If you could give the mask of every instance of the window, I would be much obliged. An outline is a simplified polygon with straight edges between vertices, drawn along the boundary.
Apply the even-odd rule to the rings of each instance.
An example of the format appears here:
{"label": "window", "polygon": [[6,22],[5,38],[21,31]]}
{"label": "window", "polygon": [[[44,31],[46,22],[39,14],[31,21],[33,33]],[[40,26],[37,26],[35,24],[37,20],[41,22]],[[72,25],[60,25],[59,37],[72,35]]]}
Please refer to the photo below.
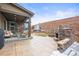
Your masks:
{"label": "window", "polygon": [[28,23],[24,23],[24,31],[28,31]]}
{"label": "window", "polygon": [[13,21],[8,21],[8,30],[10,30],[14,35],[16,33],[17,29],[17,23]]}

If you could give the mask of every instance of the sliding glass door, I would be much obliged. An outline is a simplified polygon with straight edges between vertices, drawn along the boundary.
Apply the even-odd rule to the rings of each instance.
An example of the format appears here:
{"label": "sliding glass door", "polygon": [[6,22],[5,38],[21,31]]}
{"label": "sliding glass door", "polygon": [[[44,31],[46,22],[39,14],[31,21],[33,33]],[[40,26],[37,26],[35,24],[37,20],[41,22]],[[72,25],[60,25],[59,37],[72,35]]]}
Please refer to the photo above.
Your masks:
{"label": "sliding glass door", "polygon": [[17,28],[17,23],[13,21],[8,21],[8,30],[12,32],[14,36],[15,34],[16,36]]}

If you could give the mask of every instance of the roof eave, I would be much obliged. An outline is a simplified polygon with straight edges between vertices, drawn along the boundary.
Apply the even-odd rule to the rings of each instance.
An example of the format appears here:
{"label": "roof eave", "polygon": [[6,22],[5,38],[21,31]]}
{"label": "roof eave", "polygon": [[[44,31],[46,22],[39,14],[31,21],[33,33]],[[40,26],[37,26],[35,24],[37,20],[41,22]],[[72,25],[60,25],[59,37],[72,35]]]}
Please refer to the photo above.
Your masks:
{"label": "roof eave", "polygon": [[26,9],[20,5],[16,3],[12,3],[10,4],[14,5],[24,11],[28,13],[32,16],[34,15],[34,13]]}

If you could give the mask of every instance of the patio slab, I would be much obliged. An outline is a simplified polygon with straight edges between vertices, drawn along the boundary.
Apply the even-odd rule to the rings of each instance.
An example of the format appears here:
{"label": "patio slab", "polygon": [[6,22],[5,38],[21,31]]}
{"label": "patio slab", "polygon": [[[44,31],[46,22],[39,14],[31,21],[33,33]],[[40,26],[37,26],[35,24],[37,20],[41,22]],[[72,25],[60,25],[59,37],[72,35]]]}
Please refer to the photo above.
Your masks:
{"label": "patio slab", "polygon": [[5,45],[0,51],[0,56],[46,56],[51,55],[54,50],[57,50],[57,45],[55,41],[54,42],[53,38],[48,37],[36,36],[34,34],[32,39],[27,39],[29,40],[25,39],[27,40],[20,40],[12,41],[5,43]]}

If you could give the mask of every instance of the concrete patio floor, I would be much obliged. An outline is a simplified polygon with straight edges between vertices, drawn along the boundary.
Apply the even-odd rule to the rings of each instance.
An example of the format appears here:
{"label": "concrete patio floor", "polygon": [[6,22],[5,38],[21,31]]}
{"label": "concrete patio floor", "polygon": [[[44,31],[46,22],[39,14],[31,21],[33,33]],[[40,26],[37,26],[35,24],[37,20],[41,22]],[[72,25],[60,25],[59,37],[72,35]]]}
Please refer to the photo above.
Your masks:
{"label": "concrete patio floor", "polygon": [[24,40],[19,40],[5,43],[5,45],[0,51],[0,56],[47,56],[51,55],[54,50],[57,50],[57,45],[55,41],[54,42],[53,38],[47,37],[37,36],[33,35],[32,37],[34,37],[32,39]]}

